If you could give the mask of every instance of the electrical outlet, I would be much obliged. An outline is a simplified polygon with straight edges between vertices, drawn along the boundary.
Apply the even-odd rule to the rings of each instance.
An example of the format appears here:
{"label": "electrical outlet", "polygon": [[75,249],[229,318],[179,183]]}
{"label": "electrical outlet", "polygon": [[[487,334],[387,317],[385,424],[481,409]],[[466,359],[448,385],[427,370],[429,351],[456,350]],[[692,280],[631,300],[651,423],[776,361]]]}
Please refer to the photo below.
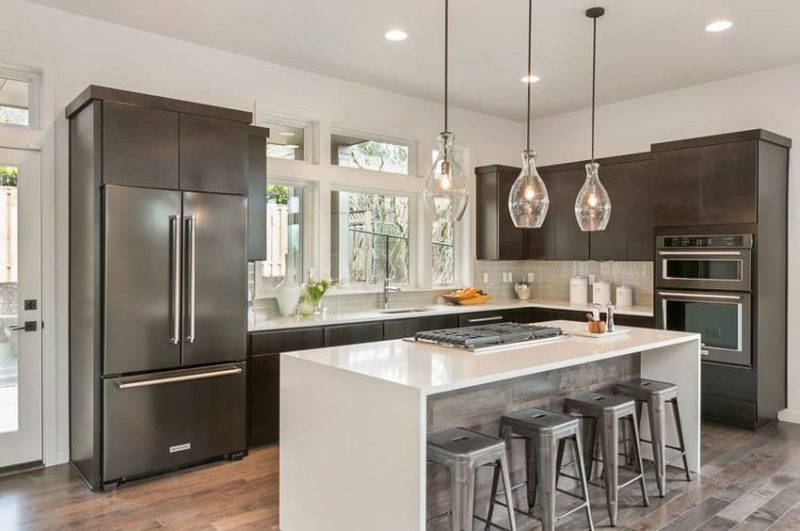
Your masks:
{"label": "electrical outlet", "polygon": [[529,283],[533,283],[534,281],[534,273],[532,272],[528,272],[527,277],[528,284]]}
{"label": "electrical outlet", "polygon": [[489,282],[489,276],[488,272],[484,272],[483,275],[483,282],[484,284],[488,284]]}

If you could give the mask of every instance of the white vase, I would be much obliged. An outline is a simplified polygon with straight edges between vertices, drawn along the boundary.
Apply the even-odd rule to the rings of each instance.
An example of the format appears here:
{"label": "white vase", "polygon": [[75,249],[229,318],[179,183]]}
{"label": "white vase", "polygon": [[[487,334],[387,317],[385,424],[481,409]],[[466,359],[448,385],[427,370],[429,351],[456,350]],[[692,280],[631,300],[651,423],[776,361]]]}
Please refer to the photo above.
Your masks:
{"label": "white vase", "polygon": [[297,284],[294,270],[290,270],[286,276],[284,281],[277,290],[277,300],[280,312],[284,316],[292,316],[295,314],[298,302],[301,292],[301,286]]}

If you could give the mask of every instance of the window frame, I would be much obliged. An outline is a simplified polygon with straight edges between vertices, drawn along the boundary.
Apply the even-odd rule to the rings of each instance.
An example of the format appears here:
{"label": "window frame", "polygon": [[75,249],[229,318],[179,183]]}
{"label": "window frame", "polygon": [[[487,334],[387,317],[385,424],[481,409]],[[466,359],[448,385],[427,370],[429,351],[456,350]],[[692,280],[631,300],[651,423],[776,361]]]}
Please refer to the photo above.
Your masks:
{"label": "window frame", "polygon": [[[268,128],[273,125],[303,129],[303,159],[290,159],[267,156],[268,160],[278,160],[290,163],[295,163],[304,164],[313,163],[316,158],[317,148],[317,139],[319,130],[314,121],[298,117],[280,114],[265,112],[259,112],[259,125]],[[269,136],[266,143],[269,144]]]}
{"label": "window frame", "polygon": [[[332,193],[338,192],[386,195],[407,198],[409,202],[408,211],[408,282],[402,284],[392,283],[392,285],[403,288],[407,290],[416,288],[418,284],[418,269],[415,265],[418,259],[418,241],[419,237],[416,221],[418,217],[417,194],[412,192],[390,189],[381,189],[344,183],[333,183],[330,188],[327,199],[331,206],[329,211],[333,212]],[[373,292],[377,290],[382,291],[382,284],[352,284],[348,278],[348,283],[343,286],[338,278],[335,286],[338,294]],[[334,255],[333,242],[330,237],[330,253],[328,260],[327,269],[332,270],[331,260]],[[329,224],[329,235],[333,228]]]}
{"label": "window frame", "polygon": [[[327,144],[330,151],[330,160],[329,162],[331,167],[364,172],[370,172],[382,175],[394,176],[415,177],[419,175],[417,166],[418,156],[418,142],[412,139],[349,127],[337,124],[332,124],[329,131]],[[407,173],[400,173],[383,171],[364,168],[356,168],[333,163],[333,148],[332,143],[334,135],[341,136],[348,136],[365,139],[363,141],[369,141],[407,146],[408,150]]]}
{"label": "window frame", "polygon": [[29,130],[37,130],[41,129],[41,73],[35,70],[22,68],[0,63],[0,78],[4,78],[27,83],[28,85],[28,125],[24,125],[9,123],[0,123],[0,127],[7,128]]}

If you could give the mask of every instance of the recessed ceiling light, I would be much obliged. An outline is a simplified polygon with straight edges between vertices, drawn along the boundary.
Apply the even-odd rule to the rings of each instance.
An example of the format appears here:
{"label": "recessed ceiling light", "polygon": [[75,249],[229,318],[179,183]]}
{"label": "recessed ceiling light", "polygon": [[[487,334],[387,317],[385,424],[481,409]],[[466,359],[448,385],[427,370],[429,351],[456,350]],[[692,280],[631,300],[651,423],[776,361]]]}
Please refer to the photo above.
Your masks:
{"label": "recessed ceiling light", "polygon": [[722,19],[711,22],[704,28],[708,32],[721,32],[730,29],[733,25],[732,21]]}
{"label": "recessed ceiling light", "polygon": [[390,41],[401,41],[405,40],[408,36],[406,32],[402,30],[398,29],[394,29],[386,32],[385,34],[385,38]]}
{"label": "recessed ceiling light", "polygon": [[540,81],[540,77],[536,75],[532,75],[530,76],[523,76],[520,80],[521,82],[526,83],[536,83]]}

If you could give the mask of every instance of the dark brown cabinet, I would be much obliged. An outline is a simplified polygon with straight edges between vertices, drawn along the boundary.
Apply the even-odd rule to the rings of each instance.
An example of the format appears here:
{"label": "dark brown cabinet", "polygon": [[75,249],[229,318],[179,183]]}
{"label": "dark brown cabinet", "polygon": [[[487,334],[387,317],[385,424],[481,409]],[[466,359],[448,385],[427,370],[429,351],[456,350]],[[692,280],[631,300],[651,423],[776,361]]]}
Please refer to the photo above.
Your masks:
{"label": "dark brown cabinet", "polygon": [[187,190],[239,194],[246,194],[248,190],[248,182],[246,170],[248,166],[250,139],[248,126],[232,121],[188,114],[180,114],[180,185],[182,189]]}
{"label": "dark brown cabinet", "polygon": [[478,260],[520,260],[525,258],[525,230],[515,227],[508,210],[508,198],[512,185],[520,173],[520,168],[498,165],[476,168],[476,254]]}
{"label": "dark brown cabinet", "polygon": [[257,446],[277,442],[279,438],[279,413],[280,353],[251,356],[249,367],[249,419],[248,446]]}
{"label": "dark brown cabinet", "polygon": [[650,261],[654,259],[655,247],[654,225],[655,227],[654,211],[653,168],[652,157],[648,153],[648,160],[632,162],[629,168],[626,209],[627,207],[627,259],[634,261]]}
{"label": "dark brown cabinet", "polygon": [[616,314],[614,318],[616,325],[623,326],[628,326],[646,328],[656,328],[655,318],[646,316],[637,316]]}
{"label": "dark brown cabinet", "polygon": [[548,191],[550,202],[547,216],[542,226],[537,229],[524,229],[526,238],[525,247],[525,258],[535,260],[553,260],[556,256],[556,222],[554,214],[555,208],[555,188],[553,174],[546,172],[540,172],[540,175],[543,180]]}
{"label": "dark brown cabinet", "polygon": [[247,172],[248,186],[248,261],[266,260],[266,194],[267,166],[266,149],[268,130],[252,128],[249,137],[249,147]]}
{"label": "dark brown cabinet", "polygon": [[400,339],[414,336],[417,332],[459,327],[459,320],[456,314],[447,315],[397,320],[384,321],[384,340]]}
{"label": "dark brown cabinet", "polygon": [[324,346],[328,347],[363,343],[383,340],[383,322],[371,322],[367,323],[327,326],[324,330]]}
{"label": "dark brown cabinet", "polygon": [[108,101],[102,103],[102,116],[103,176],[104,184],[112,184],[156,188],[179,189],[179,121],[177,113],[161,109]]}
{"label": "dark brown cabinet", "polygon": [[658,227],[675,226],[737,224],[753,224],[758,222],[758,192],[759,174],[763,161],[759,155],[767,143],[785,147],[789,147],[789,140],[761,129],[721,135],[657,144],[651,146],[654,155],[655,223]]}
{"label": "dark brown cabinet", "polygon": [[554,217],[555,225],[555,260],[589,260],[589,234],[581,230],[577,223],[575,216],[575,201],[585,180],[585,171],[582,167],[560,171],[552,176],[554,193],[551,197],[550,214]]}
{"label": "dark brown cabinet", "polygon": [[467,313],[459,315],[459,327],[493,324],[505,322],[510,322],[516,320],[517,314],[515,310],[497,310],[499,311],[481,312],[477,312]]}

